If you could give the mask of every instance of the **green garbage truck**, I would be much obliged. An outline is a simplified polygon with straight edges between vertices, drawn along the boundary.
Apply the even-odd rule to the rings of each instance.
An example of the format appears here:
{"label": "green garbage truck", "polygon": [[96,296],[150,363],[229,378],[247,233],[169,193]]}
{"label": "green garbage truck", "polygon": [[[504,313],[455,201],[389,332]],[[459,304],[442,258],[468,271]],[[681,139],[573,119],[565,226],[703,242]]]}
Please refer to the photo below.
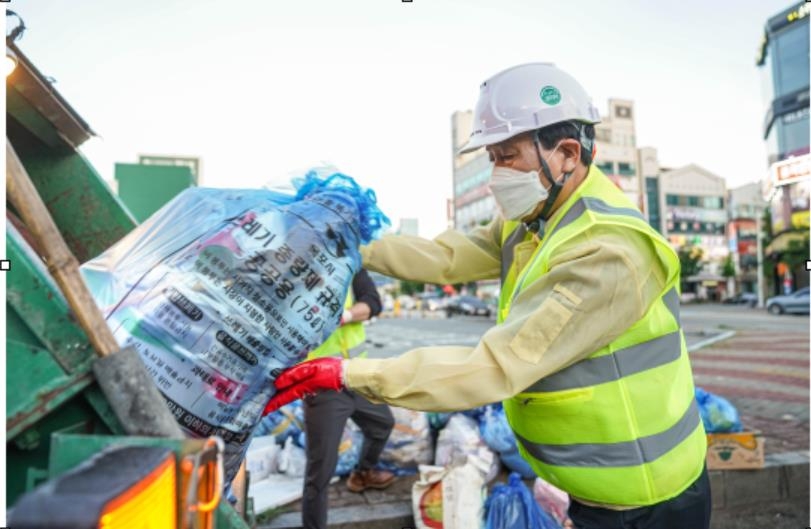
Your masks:
{"label": "green garbage truck", "polygon": [[[152,414],[139,407],[149,391],[128,385],[131,373],[98,369],[99,357],[125,358],[112,351],[106,324],[93,326],[92,308],[81,305],[81,286],[70,273],[71,263],[83,262],[101,253],[134,228],[136,221],[77,148],[95,133],[13,42],[7,38],[7,53],[16,56],[17,65],[6,79],[7,172],[6,255],[8,262],[6,312],[6,505],[11,527],[190,528],[246,529],[255,526],[243,472],[232,485],[236,505],[222,498],[222,447],[219,439],[185,439],[132,425],[137,411],[146,424],[153,424]],[[121,388],[113,396],[110,386]]]}

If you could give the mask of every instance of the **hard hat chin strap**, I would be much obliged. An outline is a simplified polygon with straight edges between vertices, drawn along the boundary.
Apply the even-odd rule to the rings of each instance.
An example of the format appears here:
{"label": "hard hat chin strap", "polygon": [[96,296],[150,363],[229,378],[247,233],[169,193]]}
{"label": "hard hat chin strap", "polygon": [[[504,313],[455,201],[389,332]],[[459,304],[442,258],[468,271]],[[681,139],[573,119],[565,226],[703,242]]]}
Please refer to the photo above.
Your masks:
{"label": "hard hat chin strap", "polygon": [[562,181],[558,182],[552,177],[550,169],[546,161],[541,154],[539,138],[538,140],[537,132],[534,138],[534,143],[539,161],[541,165],[541,173],[550,184],[548,191],[548,196],[545,201],[544,206],[536,217],[525,224],[528,230],[537,233],[541,236],[545,222],[548,220],[550,213],[552,207],[559,195],[564,185],[573,172],[567,172],[563,173]]}

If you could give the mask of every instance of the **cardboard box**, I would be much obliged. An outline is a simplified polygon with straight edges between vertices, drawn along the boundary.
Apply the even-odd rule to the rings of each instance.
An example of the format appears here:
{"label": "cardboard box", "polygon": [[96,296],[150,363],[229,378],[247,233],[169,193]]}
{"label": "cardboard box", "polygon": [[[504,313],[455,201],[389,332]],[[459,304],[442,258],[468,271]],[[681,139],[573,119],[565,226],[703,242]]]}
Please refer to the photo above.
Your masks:
{"label": "cardboard box", "polygon": [[757,432],[741,432],[737,433],[715,433],[707,434],[708,445],[707,456],[707,465],[710,470],[743,469],[756,469],[764,467],[764,438]]}

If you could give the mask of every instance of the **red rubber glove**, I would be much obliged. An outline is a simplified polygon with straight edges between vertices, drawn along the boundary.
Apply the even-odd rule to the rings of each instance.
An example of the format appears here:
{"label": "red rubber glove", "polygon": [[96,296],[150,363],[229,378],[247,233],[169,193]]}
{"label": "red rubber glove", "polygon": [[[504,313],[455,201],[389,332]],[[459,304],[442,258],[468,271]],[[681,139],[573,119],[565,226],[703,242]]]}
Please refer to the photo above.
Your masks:
{"label": "red rubber glove", "polygon": [[300,363],[284,371],[274,382],[277,392],[270,400],[263,411],[263,416],[268,414],[293,401],[322,390],[333,390],[338,391],[344,388],[342,359],[333,357],[326,357]]}

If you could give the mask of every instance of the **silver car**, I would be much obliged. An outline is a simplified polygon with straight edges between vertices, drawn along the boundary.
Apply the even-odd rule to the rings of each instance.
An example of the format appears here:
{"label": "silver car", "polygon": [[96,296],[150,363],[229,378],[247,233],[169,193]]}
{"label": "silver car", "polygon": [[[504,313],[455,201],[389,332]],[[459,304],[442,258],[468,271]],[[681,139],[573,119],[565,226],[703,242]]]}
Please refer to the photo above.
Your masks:
{"label": "silver car", "polygon": [[805,287],[791,294],[783,295],[769,298],[766,303],[766,307],[769,313],[776,315],[787,313],[809,314],[809,288]]}

